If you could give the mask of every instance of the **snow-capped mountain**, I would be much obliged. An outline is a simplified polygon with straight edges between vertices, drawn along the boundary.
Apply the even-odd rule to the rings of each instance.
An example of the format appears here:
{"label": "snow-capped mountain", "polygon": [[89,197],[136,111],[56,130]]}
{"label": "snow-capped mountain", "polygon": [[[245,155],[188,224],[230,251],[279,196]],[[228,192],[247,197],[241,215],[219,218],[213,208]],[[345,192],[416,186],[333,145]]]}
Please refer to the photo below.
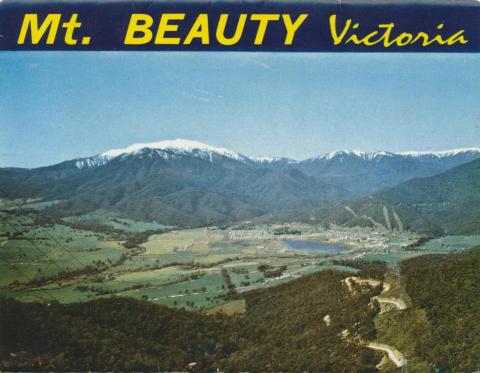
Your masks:
{"label": "snow-capped mountain", "polygon": [[407,180],[420,177],[429,177],[443,172],[451,168],[480,158],[480,147],[433,152],[405,152],[397,153],[385,151],[369,152],[354,150],[344,150],[332,152],[300,162],[296,166],[299,170],[318,179],[323,180],[351,191],[359,195],[367,195],[388,187],[392,187]]}
{"label": "snow-capped mountain", "polygon": [[471,156],[475,157],[480,156],[480,148],[463,148],[461,149],[456,149],[441,151],[415,151],[397,152],[399,153],[384,151],[380,151],[370,152],[358,150],[342,150],[330,152],[319,156],[308,159],[305,161],[328,160],[337,159],[347,157],[354,157],[369,161],[382,158],[437,158],[435,159],[449,158],[463,156]]}
{"label": "snow-capped mountain", "polygon": [[180,139],[147,143],[142,143],[134,144],[125,148],[113,149],[100,154],[100,157],[111,159],[118,156],[122,156],[140,154],[146,150],[157,150],[159,155],[167,159],[176,156],[190,155],[206,159],[212,160],[215,155],[224,157],[239,161],[244,161],[249,158],[240,154],[221,147],[216,147],[196,141]]}
{"label": "snow-capped mountain", "polygon": [[247,156],[225,148],[217,147],[196,141],[180,139],[134,144],[124,148],[112,149],[91,157],[74,159],[76,167],[80,169],[101,166],[117,157],[140,156],[158,156],[164,159],[177,159],[181,157],[196,157],[211,161],[224,158],[242,162],[252,162],[268,166],[292,166],[323,162],[324,163],[360,159],[368,162],[386,159],[432,159],[436,160],[449,159],[454,159],[454,165],[463,163],[480,157],[480,148],[470,148],[441,151],[410,151],[397,153],[386,151],[369,152],[358,150],[343,150],[335,151],[301,161],[294,160],[287,157]]}
{"label": "snow-capped mountain", "polygon": [[358,150],[340,150],[331,152],[301,161],[279,157],[259,157],[249,156],[227,149],[210,145],[196,141],[177,139],[148,143],[141,143],[122,148],[109,150],[92,157],[78,159],[71,161],[77,169],[82,170],[103,166],[115,159],[120,161],[132,158],[153,158],[166,161],[177,161],[190,159],[204,160],[211,163],[228,162],[249,167],[260,167],[278,171],[285,170],[295,170],[321,181],[350,191],[356,195],[367,195],[388,187],[394,186],[411,178],[433,176],[461,164],[469,162],[480,157],[480,148],[469,148],[440,151],[416,151],[398,152],[380,151],[370,152]]}
{"label": "snow-capped mountain", "polygon": [[65,212],[82,214],[100,209],[127,216],[139,220],[154,220],[169,225],[196,226],[234,221],[267,213],[332,204],[357,196],[365,196],[414,178],[432,176],[480,157],[480,149],[464,149],[440,152],[407,152],[403,154],[388,152],[337,151],[302,161],[296,161],[286,158],[249,157],[230,150],[194,141],[177,139],[150,143],[135,144],[121,149],[113,149],[94,156],[66,161],[50,166],[33,169],[0,169],[0,185],[14,196],[42,198],[46,200],[61,200],[65,202],[54,206],[60,216]]}
{"label": "snow-capped mountain", "polygon": [[240,154],[221,147],[216,147],[196,141],[180,139],[174,140],[170,140],[147,143],[139,143],[131,145],[125,148],[112,149],[91,157],[75,159],[75,165],[80,169],[101,166],[113,159],[118,157],[141,156],[157,156],[166,160],[171,159],[176,159],[187,156],[196,157],[209,160],[211,162],[217,157],[222,157],[244,162],[251,159]]}
{"label": "snow-capped mountain", "polygon": [[393,156],[396,154],[394,153],[382,151],[376,152],[368,152],[357,150],[337,150],[339,151],[334,151],[315,157],[306,160],[308,161],[321,160],[331,160],[336,158],[345,157],[355,157],[360,158],[366,160],[372,160],[378,157],[389,156]]}
{"label": "snow-capped mountain", "polygon": [[444,158],[460,156],[465,155],[475,155],[480,153],[480,148],[471,147],[473,148],[464,148],[454,149],[442,151],[413,151],[401,152],[397,154],[410,157],[429,157]]}

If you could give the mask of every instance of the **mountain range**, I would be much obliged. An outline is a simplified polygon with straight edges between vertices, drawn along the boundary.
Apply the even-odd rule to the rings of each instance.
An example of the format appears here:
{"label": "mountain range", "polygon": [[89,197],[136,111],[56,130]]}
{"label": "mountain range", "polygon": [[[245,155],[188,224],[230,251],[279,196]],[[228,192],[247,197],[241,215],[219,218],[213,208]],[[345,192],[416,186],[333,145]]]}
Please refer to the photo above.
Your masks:
{"label": "mountain range", "polygon": [[388,231],[401,231],[410,230],[430,236],[436,236],[446,234],[480,234],[480,158],[470,162],[457,166],[437,175],[411,179],[394,187],[388,188],[368,196],[352,199],[325,207],[314,207],[278,214],[275,219],[282,222],[293,221],[316,222],[326,226],[331,225],[375,227]]}
{"label": "mountain range", "polygon": [[[443,185],[451,179],[469,183],[454,172],[469,173],[469,170],[454,171],[459,166],[480,158],[480,149],[475,148],[436,152],[409,152],[405,153],[379,152],[339,151],[301,161],[284,158],[249,157],[226,149],[186,140],[173,140],[144,144],[136,144],[123,149],[114,149],[91,157],[69,160],[50,166],[31,169],[15,168],[0,168],[0,186],[12,197],[30,197],[62,201],[48,209],[47,213],[61,216],[103,211],[139,220],[156,221],[163,224],[188,227],[228,223],[269,214],[283,214],[294,211],[297,217],[308,211],[322,211],[322,220],[347,201],[352,206],[365,201],[379,201],[383,215],[384,206],[396,206],[396,210],[415,218],[427,226],[445,230],[434,218],[436,209],[421,204],[445,203],[441,197],[432,202],[427,196],[433,185]],[[455,200],[459,207],[469,203],[467,196],[463,201],[459,195]],[[458,186],[452,186],[448,189],[434,192],[453,194]],[[418,200],[422,183],[430,183]],[[467,193],[479,194],[475,183]],[[390,228],[394,227],[396,219],[392,213]],[[478,178],[475,169],[469,177]],[[437,174],[439,179],[425,180]],[[408,191],[410,197],[405,197],[403,190]],[[342,206],[339,211],[349,212]]]}

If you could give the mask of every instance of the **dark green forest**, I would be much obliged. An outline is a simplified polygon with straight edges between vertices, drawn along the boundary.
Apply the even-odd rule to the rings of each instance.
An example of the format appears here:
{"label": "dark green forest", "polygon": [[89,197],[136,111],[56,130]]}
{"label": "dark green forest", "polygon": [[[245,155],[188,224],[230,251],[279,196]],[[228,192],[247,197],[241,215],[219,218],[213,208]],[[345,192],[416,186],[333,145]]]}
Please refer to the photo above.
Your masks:
{"label": "dark green forest", "polygon": [[464,372],[480,371],[480,246],[466,252],[447,256],[439,255],[430,255],[408,260],[402,263],[402,270],[407,291],[415,306],[424,310],[430,323],[430,332],[426,338],[426,343],[416,352],[432,365],[445,371]]}
{"label": "dark green forest", "polygon": [[[272,372],[281,371],[304,372],[374,372],[382,355],[364,347],[360,341],[375,340],[376,334],[374,320],[379,311],[378,304],[370,302],[370,298],[380,292],[381,288],[361,288],[352,295],[341,282],[349,274],[326,270],[274,288],[257,290],[231,296],[244,298],[248,308],[244,315],[228,316],[222,314],[208,315],[200,311],[194,312],[157,305],[144,301],[116,297],[75,304],[43,303],[24,303],[3,298],[0,302],[0,351],[1,369],[11,371],[39,370],[62,371],[133,371],[214,371],[218,369],[228,371]],[[453,372],[458,371],[476,371],[480,365],[480,247],[462,253],[447,255],[428,255],[404,261],[401,266],[402,278],[414,307],[425,311],[427,319],[426,331],[415,348],[415,355],[427,362],[433,371]],[[382,278],[386,268],[379,264],[355,263],[362,270],[357,276],[365,278]],[[349,330],[349,338],[342,336],[344,330]],[[330,323],[323,322],[326,315],[330,317]]]}
{"label": "dark green forest", "polygon": [[[118,370],[129,371],[176,370],[213,371],[217,369],[232,371],[284,371],[373,372],[380,356],[341,337],[342,330],[348,329],[351,334],[361,339],[373,338],[375,333],[373,319],[379,309],[367,305],[379,289],[364,292],[352,297],[341,281],[347,274],[327,270],[275,288],[246,293],[247,311],[243,316],[208,315],[155,305],[144,301],[122,298],[113,298],[66,305],[56,303],[46,304],[24,303],[3,299],[1,303],[1,357],[3,370],[53,370],[57,371],[86,370],[107,371]],[[331,318],[331,324],[327,326],[323,319],[328,314]]]}

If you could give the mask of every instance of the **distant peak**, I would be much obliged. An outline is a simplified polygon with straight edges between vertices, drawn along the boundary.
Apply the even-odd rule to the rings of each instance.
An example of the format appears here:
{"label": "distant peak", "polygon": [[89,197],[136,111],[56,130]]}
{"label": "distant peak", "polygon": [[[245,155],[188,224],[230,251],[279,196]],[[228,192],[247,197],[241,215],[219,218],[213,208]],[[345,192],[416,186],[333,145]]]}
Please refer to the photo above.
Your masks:
{"label": "distant peak", "polygon": [[[167,159],[174,156],[190,155],[213,161],[213,155],[221,156],[243,162],[254,162],[267,165],[279,162],[283,162],[289,164],[300,163],[292,159],[281,157],[249,157],[222,147],[217,147],[197,141],[182,139],[176,139],[147,143],[137,143],[124,148],[112,149],[92,157],[75,159],[76,167],[80,169],[97,167],[105,164],[115,157],[142,153],[146,150],[154,150],[158,151],[159,155]],[[361,159],[368,161],[373,161],[385,158],[398,157],[412,158],[423,157],[429,157],[442,158],[453,157],[465,154],[480,154],[480,148],[473,147],[471,148],[464,148],[441,151],[411,151],[401,152],[375,151],[371,152],[358,150],[339,150],[330,152],[323,155],[308,159],[307,162],[318,160],[328,160],[339,159],[342,163],[345,157],[349,157]]]}
{"label": "distant peak", "polygon": [[465,148],[453,149],[441,151],[412,151],[400,152],[397,154],[401,155],[413,157],[426,156],[447,157],[459,155],[469,153],[480,153],[480,148],[471,147],[473,148]]}
{"label": "distant peak", "polygon": [[405,157],[435,157],[439,158],[456,156],[471,153],[480,153],[480,148],[471,147],[473,148],[468,148],[454,149],[442,151],[415,151],[397,152],[397,153],[385,151],[378,151],[370,152],[358,150],[343,150],[333,151],[312,159],[322,159],[329,160],[345,156],[352,156],[368,160],[373,160],[382,157],[392,157],[396,156]]}
{"label": "distant peak", "polygon": [[384,151],[370,152],[363,151],[359,150],[341,150],[337,151],[333,151],[321,156],[315,159],[324,159],[329,160],[337,157],[346,156],[353,156],[364,159],[369,160],[375,159],[376,157],[383,156],[393,156],[394,153]]}
{"label": "distant peak", "polygon": [[260,163],[269,163],[267,164],[278,162],[284,162],[289,164],[296,163],[298,162],[294,160],[289,158],[281,157],[273,157],[263,156],[259,156],[257,157],[250,157],[251,160]]}
{"label": "distant peak", "polygon": [[111,158],[127,154],[135,154],[147,149],[172,151],[183,154],[198,152],[205,153],[213,153],[237,160],[243,159],[244,157],[238,153],[220,147],[216,147],[196,141],[179,139],[147,143],[140,143],[134,144],[125,148],[113,149],[100,154],[100,156]]}
{"label": "distant peak", "polygon": [[356,150],[337,150],[328,153],[319,157],[320,158],[328,159],[332,159],[339,156],[350,155],[354,155],[359,156],[364,153],[364,152]]}

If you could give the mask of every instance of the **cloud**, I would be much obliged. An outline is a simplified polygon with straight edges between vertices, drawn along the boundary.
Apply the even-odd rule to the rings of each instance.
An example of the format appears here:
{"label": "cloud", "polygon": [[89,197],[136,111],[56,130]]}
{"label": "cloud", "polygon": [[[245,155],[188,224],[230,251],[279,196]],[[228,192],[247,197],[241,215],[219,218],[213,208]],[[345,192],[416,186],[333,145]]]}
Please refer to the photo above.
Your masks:
{"label": "cloud", "polygon": [[251,60],[253,64],[254,64],[265,69],[270,70],[271,68],[272,67],[268,64],[262,61],[261,61],[255,59]]}
{"label": "cloud", "polygon": [[246,53],[242,53],[235,56],[238,61],[245,64],[252,64],[256,66],[266,70],[270,70],[272,68],[270,64],[265,61],[267,57],[263,56],[260,56],[259,57],[257,53],[251,54]]}

